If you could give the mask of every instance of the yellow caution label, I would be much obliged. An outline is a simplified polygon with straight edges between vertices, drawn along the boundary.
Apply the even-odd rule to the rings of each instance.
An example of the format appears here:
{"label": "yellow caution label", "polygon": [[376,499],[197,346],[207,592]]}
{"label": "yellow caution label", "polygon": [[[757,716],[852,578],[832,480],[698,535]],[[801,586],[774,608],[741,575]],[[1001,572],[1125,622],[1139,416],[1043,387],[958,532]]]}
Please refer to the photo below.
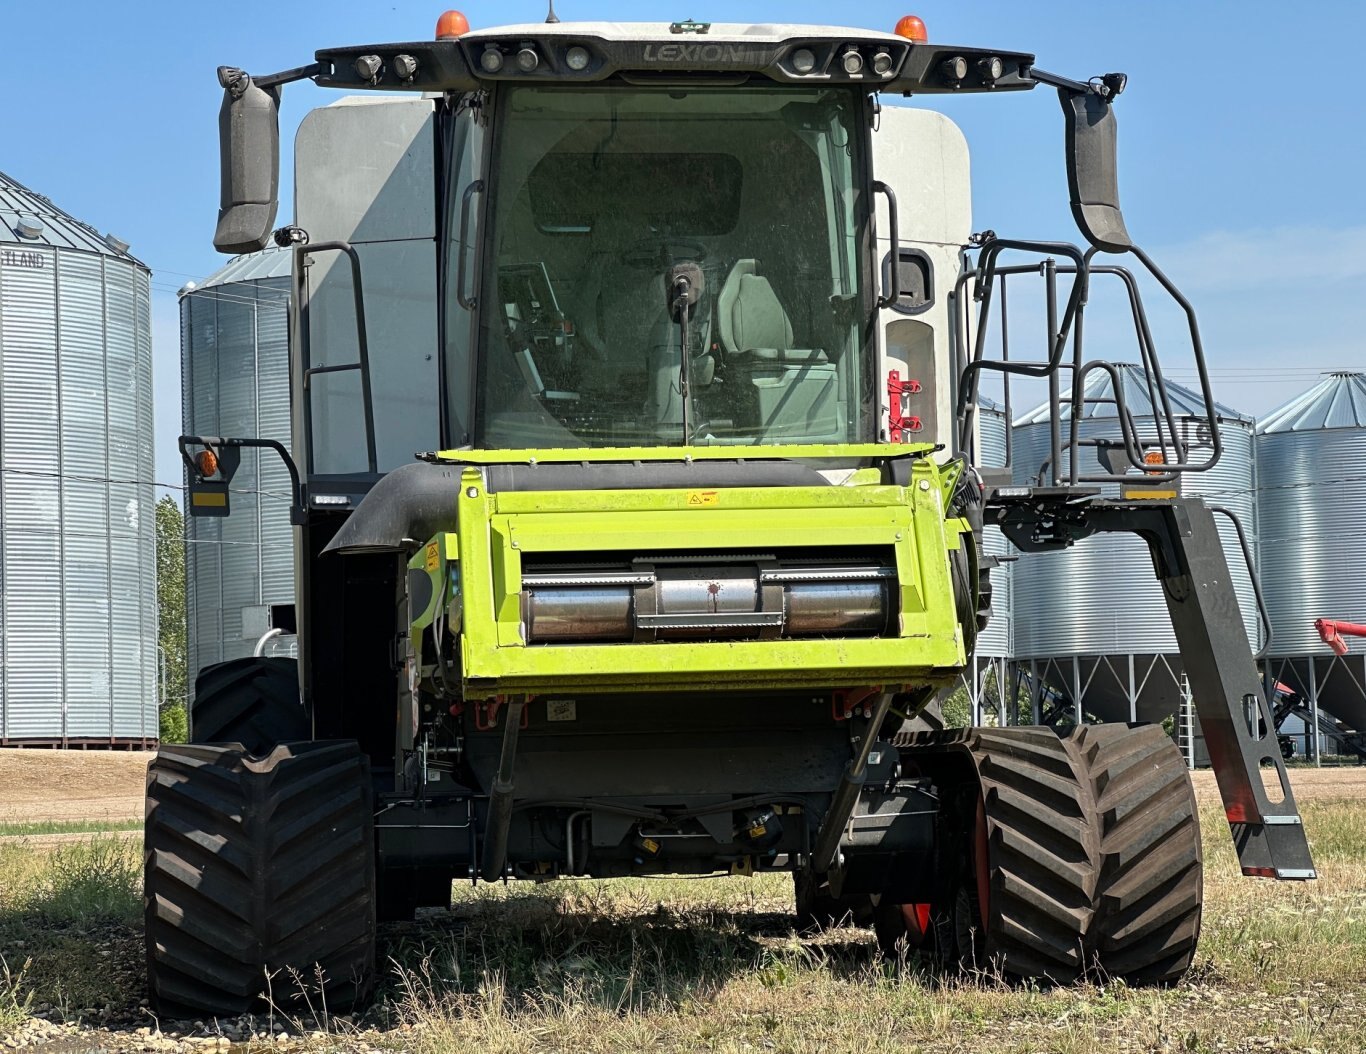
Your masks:
{"label": "yellow caution label", "polygon": [[690,507],[711,507],[719,504],[719,491],[713,490],[709,491],[689,491],[686,495],[686,504]]}
{"label": "yellow caution label", "polygon": [[425,546],[425,560],[424,565],[426,571],[430,572],[438,569],[440,560],[440,546],[434,542]]}
{"label": "yellow caution label", "polygon": [[659,853],[660,845],[656,840],[646,837],[641,840],[641,847],[651,854]]}
{"label": "yellow caution label", "polygon": [[197,492],[191,494],[191,504],[200,507],[227,507],[227,494],[223,492]]}
{"label": "yellow caution label", "polygon": [[749,829],[749,837],[756,839],[764,837],[767,832],[766,826],[762,824],[757,824]]}
{"label": "yellow caution label", "polygon": [[1124,487],[1122,495],[1123,499],[1128,500],[1142,499],[1151,500],[1166,500],[1175,499],[1179,496],[1177,490],[1159,490],[1141,487]]}

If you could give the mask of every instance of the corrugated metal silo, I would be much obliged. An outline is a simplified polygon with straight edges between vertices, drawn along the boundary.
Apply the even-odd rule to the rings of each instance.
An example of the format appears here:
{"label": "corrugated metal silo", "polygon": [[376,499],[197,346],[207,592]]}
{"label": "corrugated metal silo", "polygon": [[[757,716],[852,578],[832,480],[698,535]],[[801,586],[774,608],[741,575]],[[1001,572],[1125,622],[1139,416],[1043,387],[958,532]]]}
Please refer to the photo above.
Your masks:
{"label": "corrugated metal silo", "polygon": [[[233,259],[203,283],[181,289],[182,423],[186,434],[273,438],[290,445],[288,304],[291,290],[291,253],[270,249]],[[289,477],[280,459],[274,452],[247,449],[232,483],[232,514],[225,518],[187,518],[187,569],[188,669],[190,680],[206,665],[251,654],[264,628],[264,607],[293,601],[292,529],[288,521]]]}
{"label": "corrugated metal silo", "polygon": [[108,744],[152,740],[158,736],[157,630],[151,338],[148,270],[120,242],[97,231],[5,175],[0,173],[0,742]]}
{"label": "corrugated metal silo", "polygon": [[[1008,657],[1012,655],[1011,640],[1012,623],[1010,593],[1011,562],[1002,562],[991,573],[993,618],[977,642],[978,655],[985,657]],[[978,464],[984,467],[1004,467],[1007,462],[1007,425],[1004,409],[989,399],[981,398],[977,415],[979,444]],[[987,556],[1003,557],[1009,555],[1010,547],[997,527],[988,526],[984,533],[984,549]]]}
{"label": "corrugated metal silo", "polygon": [[[1158,720],[1177,711],[1181,696],[1182,672],[1174,634],[1146,544],[1134,535],[1099,535],[1060,553],[1024,554],[1013,567],[1014,653],[1032,673],[1035,685],[1048,685],[1056,702],[1103,720]],[[1186,474],[1181,484],[1183,495],[1205,497],[1239,516],[1254,552],[1257,534],[1252,419],[1226,407],[1215,406],[1224,449],[1218,464],[1208,472]],[[1049,452],[1049,410],[1046,404],[1016,420],[1013,435],[1014,467],[1018,483],[1039,473]],[[1120,439],[1112,380],[1099,371],[1088,378],[1080,438]],[[1193,461],[1203,460],[1209,453],[1203,402],[1198,394],[1168,381],[1165,392]],[[1260,633],[1251,577],[1233,525],[1218,516],[1219,529],[1249,636],[1256,646]],[[1136,366],[1119,366],[1126,403],[1141,442],[1155,444],[1159,438],[1144,372]],[[1095,458],[1095,448],[1082,447],[1081,457]],[[1117,496],[1118,486],[1101,488]],[[1064,454],[1064,473],[1071,467]]]}
{"label": "corrugated metal silo", "polygon": [[[979,637],[971,664],[961,679],[968,696],[974,724],[983,724],[987,713],[995,713],[998,723],[1005,724],[1007,719],[1004,688],[1008,682],[1008,661],[1012,653],[1011,562],[1003,561],[990,572],[992,587],[992,615],[987,627]],[[1005,409],[986,396],[979,396],[976,418],[977,437],[976,464],[983,468],[1004,468],[1007,464],[1008,429]],[[987,526],[984,531],[983,546],[985,556],[1001,558],[1010,555],[1011,547],[997,527]]]}
{"label": "corrugated metal silo", "polygon": [[1366,640],[1348,639],[1348,655],[1338,656],[1321,641],[1313,623],[1318,618],[1366,622],[1366,488],[1366,373],[1343,371],[1327,374],[1318,384],[1264,417],[1257,430],[1262,585],[1273,625],[1270,666],[1275,678],[1357,731],[1366,730]]}

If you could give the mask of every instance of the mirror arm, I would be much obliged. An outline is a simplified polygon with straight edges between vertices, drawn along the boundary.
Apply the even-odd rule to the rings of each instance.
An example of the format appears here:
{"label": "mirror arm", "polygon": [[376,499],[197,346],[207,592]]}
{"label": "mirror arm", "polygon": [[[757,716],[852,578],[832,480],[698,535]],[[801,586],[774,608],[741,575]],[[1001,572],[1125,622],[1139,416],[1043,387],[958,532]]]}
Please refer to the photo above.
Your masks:
{"label": "mirror arm", "polygon": [[1038,83],[1069,91],[1075,93],[1083,94],[1096,90],[1092,85],[1078,81],[1042,70],[1036,67],[1031,67],[1027,72],[1028,77]]}
{"label": "mirror arm", "polygon": [[315,62],[308,65],[291,69],[277,73],[253,77],[254,84],[262,88],[268,88],[314,77],[324,72],[327,68],[324,63]]}

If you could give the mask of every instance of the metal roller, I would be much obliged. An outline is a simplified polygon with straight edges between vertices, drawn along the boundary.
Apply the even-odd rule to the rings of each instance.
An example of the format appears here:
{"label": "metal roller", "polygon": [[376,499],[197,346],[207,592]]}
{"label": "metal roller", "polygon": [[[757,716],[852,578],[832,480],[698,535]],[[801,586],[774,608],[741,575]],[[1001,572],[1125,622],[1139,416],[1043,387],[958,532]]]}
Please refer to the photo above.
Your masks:
{"label": "metal roller", "polygon": [[632,592],[630,587],[580,586],[532,586],[524,592],[524,620],[527,643],[602,641],[628,641],[634,638],[635,628]]}
{"label": "metal roller", "polygon": [[523,613],[527,644],[767,637],[866,635],[885,632],[895,616],[895,568],[880,566],[844,567],[781,567],[735,564],[719,566],[668,566],[621,572],[564,572],[523,575]]}

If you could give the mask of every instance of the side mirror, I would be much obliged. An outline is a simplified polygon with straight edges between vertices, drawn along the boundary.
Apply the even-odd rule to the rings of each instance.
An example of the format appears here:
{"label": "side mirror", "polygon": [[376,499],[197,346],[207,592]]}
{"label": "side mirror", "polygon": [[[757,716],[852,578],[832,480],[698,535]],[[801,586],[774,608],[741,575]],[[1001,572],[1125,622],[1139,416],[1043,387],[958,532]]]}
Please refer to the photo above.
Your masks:
{"label": "side mirror", "polygon": [[280,97],[278,85],[264,89],[255,84],[246,72],[228,67],[219,67],[218,77],[225,90],[219,117],[221,180],[220,208],[213,246],[220,252],[236,254],[255,251],[265,247],[274,224],[278,206],[279,142],[278,116]]}
{"label": "side mirror", "polygon": [[1117,142],[1116,121],[1110,101],[1095,91],[1080,92],[1060,87],[1059,94],[1065,117],[1068,182],[1072,211],[1079,228],[1090,244],[1104,251],[1118,253],[1128,251],[1133,244],[1127,231],[1120,207],[1117,180]]}

